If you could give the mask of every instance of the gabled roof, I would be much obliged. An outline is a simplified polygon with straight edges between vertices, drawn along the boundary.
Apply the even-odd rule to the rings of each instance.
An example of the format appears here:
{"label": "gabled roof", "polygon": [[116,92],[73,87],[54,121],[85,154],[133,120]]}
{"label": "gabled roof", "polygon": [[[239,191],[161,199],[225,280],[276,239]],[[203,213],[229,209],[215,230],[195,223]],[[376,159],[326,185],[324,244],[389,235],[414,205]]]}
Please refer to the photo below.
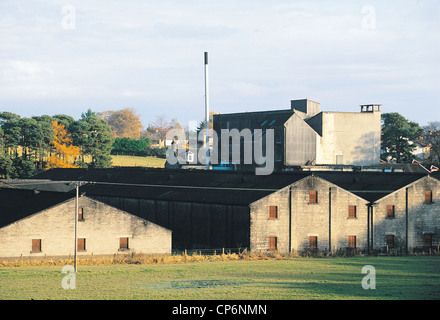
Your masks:
{"label": "gabled roof", "polygon": [[422,173],[411,173],[397,172],[393,173],[375,172],[344,172],[314,171],[292,172],[277,172],[267,176],[259,176],[251,172],[191,170],[178,170],[154,168],[113,168],[109,169],[54,169],[41,173],[33,178],[38,179],[48,179],[62,181],[91,181],[96,183],[81,187],[81,191],[91,196],[112,196],[161,200],[237,205],[247,205],[272,193],[311,175],[315,175],[359,196],[368,201],[373,202],[427,175]]}
{"label": "gabled roof", "polygon": [[47,192],[30,190],[16,189],[0,189],[0,228],[1,228],[19,220],[25,218],[41,211],[62,203],[70,199],[74,198],[74,195],[70,193],[58,192]]}
{"label": "gabled roof", "polygon": [[113,168],[111,169],[52,169],[34,177],[35,178],[48,179],[62,181],[91,181],[95,182],[81,187],[81,191],[90,196],[112,196],[161,200],[238,205],[246,206],[259,199],[311,174],[309,173],[275,174],[268,176],[258,176],[252,173],[240,173],[228,171],[182,170],[147,168]]}
{"label": "gabled roof", "polygon": [[383,197],[408,185],[428,175],[424,173],[413,173],[397,172],[393,173],[379,172],[351,172],[347,173],[335,172],[322,172],[316,175],[326,180],[371,202],[376,201]]}

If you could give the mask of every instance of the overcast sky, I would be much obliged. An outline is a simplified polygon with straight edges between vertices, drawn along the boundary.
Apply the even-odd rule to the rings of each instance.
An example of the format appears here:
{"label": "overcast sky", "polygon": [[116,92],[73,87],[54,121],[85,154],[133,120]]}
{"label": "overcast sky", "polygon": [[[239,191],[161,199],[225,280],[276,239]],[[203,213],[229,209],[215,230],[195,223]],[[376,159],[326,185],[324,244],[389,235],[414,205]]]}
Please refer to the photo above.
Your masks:
{"label": "overcast sky", "polygon": [[67,114],[77,118],[89,108],[95,111],[116,110],[128,107],[134,108],[146,126],[162,113],[170,119],[176,117],[184,126],[191,120],[201,121],[204,117],[204,79],[203,52],[209,52],[210,107],[218,113],[282,109],[290,108],[290,100],[307,98],[319,102],[323,111],[359,111],[361,104],[382,104],[382,112],[399,112],[410,120],[426,125],[430,121],[440,121],[440,1],[436,0],[332,0],[283,1],[279,0],[212,0],[189,1],[180,0],[136,1],[70,0],[60,1],[0,0],[0,111],[10,111],[22,116]]}

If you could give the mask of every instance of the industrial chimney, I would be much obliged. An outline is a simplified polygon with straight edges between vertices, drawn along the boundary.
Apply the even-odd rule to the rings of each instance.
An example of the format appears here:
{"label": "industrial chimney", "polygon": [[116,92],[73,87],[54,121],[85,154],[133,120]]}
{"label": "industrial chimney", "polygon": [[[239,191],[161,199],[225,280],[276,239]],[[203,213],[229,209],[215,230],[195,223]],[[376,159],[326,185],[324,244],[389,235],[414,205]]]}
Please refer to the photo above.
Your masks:
{"label": "industrial chimney", "polygon": [[205,83],[205,139],[206,161],[206,169],[209,170],[210,162],[210,157],[209,138],[209,128],[210,130],[209,121],[209,109],[208,78],[208,52],[204,52],[204,61]]}

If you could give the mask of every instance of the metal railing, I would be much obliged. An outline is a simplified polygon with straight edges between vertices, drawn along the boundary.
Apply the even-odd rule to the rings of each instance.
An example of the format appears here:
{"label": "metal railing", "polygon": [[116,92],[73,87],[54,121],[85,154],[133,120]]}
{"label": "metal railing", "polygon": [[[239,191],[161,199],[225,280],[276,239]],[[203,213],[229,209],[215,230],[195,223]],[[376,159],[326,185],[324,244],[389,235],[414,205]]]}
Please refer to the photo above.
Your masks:
{"label": "metal railing", "polygon": [[172,255],[213,255],[232,254],[241,254],[249,252],[249,248],[217,248],[215,249],[194,249],[172,250]]}

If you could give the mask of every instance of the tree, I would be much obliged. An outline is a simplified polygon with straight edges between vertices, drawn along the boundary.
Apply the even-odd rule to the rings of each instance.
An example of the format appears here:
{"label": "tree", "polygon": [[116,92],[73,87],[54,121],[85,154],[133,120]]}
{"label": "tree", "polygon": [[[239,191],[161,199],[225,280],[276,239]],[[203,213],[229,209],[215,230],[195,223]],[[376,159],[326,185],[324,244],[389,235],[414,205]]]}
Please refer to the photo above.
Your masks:
{"label": "tree", "polygon": [[122,155],[144,156],[147,155],[147,152],[150,147],[149,139],[145,138],[146,139],[134,139],[124,137],[126,138],[116,138],[113,144],[111,154]]}
{"label": "tree", "polygon": [[9,112],[4,112],[0,114],[0,125],[3,131],[3,138],[2,138],[4,145],[5,150],[9,153],[13,153],[18,154],[18,148],[20,141],[20,125],[19,127],[20,116]]}
{"label": "tree", "polygon": [[52,118],[58,122],[58,123],[64,125],[66,129],[67,128],[74,122],[75,122],[74,118],[70,116],[63,114],[56,114],[58,115],[54,115]]}
{"label": "tree", "polygon": [[51,143],[54,138],[54,130],[52,126],[53,118],[50,116],[44,115],[42,116],[33,117],[31,118],[37,121],[37,130],[39,130],[39,138],[37,142],[31,147],[34,150],[36,165],[39,169],[44,169],[46,165],[45,162],[51,151]]}
{"label": "tree", "polygon": [[53,121],[52,126],[54,133],[54,138],[52,144],[54,149],[52,152],[53,155],[49,156],[48,161],[48,168],[75,168],[79,167],[75,162],[79,156],[79,152],[80,148],[73,145],[73,140],[71,136],[67,131],[64,125],[57,122],[58,121]]}
{"label": "tree", "polygon": [[[76,121],[70,125],[69,130],[71,132],[73,140],[73,144],[81,148],[81,154],[90,156],[91,160],[88,166],[95,168],[106,168],[111,166],[111,158],[110,154],[114,140],[111,130],[105,121],[98,118],[96,114],[89,109],[87,112],[82,114],[80,120]],[[83,156],[83,166],[86,162]]]}
{"label": "tree", "polygon": [[10,178],[13,174],[13,164],[12,160],[9,155],[10,154],[0,153],[0,176],[2,176],[4,178]]}
{"label": "tree", "polygon": [[424,146],[430,148],[429,160],[430,164],[434,164],[439,165],[440,155],[440,122],[429,122],[427,126],[423,127],[423,134],[420,142]]}
{"label": "tree", "polygon": [[156,121],[149,124],[149,126],[147,129],[146,133],[146,137],[150,139],[152,141],[156,140],[161,141],[165,141],[167,132],[172,129],[172,125],[171,124],[167,119],[166,115],[159,115],[156,119]]}
{"label": "tree", "polygon": [[4,143],[4,133],[1,127],[0,128],[0,176],[4,178],[9,178],[11,175],[13,171],[12,170],[12,161],[9,155],[6,151],[6,149]]}
{"label": "tree", "polygon": [[415,149],[417,140],[422,136],[422,128],[416,123],[408,120],[398,113],[386,113],[382,115],[382,139],[381,143],[383,152],[382,156],[388,161],[399,163],[409,163],[414,157],[412,153]]}
{"label": "tree", "polygon": [[134,109],[130,108],[126,108],[116,111],[107,111],[97,114],[99,118],[107,122],[112,131],[113,135],[120,138],[128,138],[139,139],[143,127],[140,118],[136,113]]}

